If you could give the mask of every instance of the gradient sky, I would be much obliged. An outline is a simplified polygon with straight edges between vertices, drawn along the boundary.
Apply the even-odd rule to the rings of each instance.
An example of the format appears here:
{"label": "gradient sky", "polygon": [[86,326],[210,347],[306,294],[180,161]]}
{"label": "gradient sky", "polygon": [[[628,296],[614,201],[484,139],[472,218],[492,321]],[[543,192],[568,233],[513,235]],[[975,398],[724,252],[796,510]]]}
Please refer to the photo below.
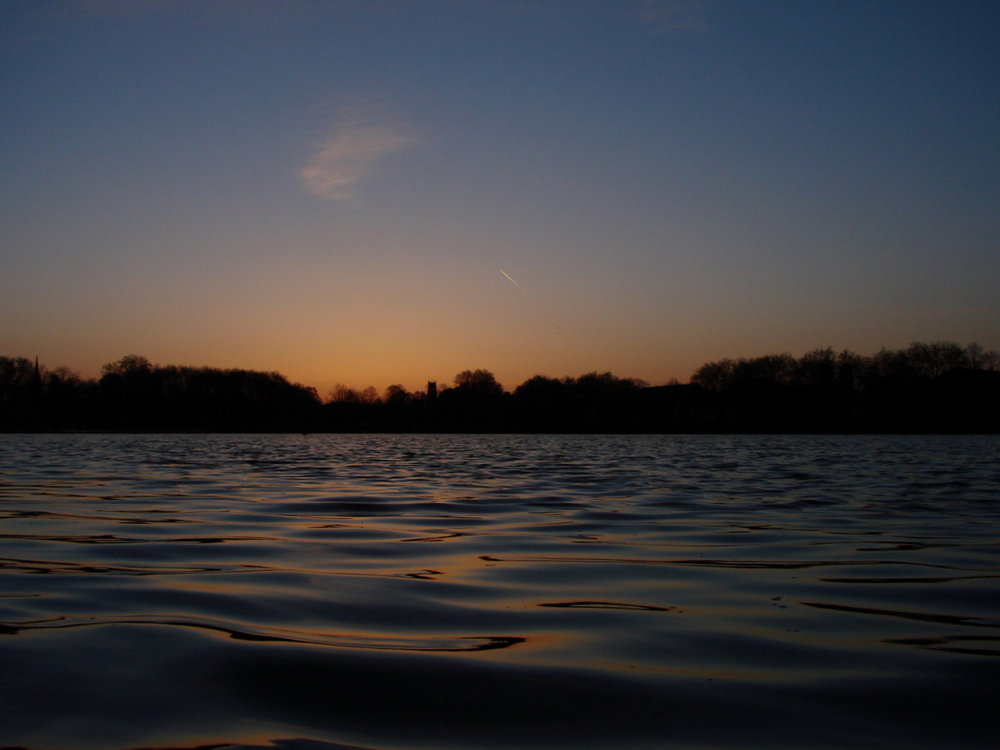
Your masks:
{"label": "gradient sky", "polygon": [[50,0],[0,0],[0,354],[34,357],[96,377],[102,364],[136,352],[156,363],[276,370],[325,394],[336,381],[357,388],[401,383],[413,391],[467,369],[487,368],[510,390],[536,373],[557,377],[604,370],[661,384],[714,359],[832,346],[866,354],[919,341],[950,340],[1000,349],[1000,6],[999,2],[687,0]]}

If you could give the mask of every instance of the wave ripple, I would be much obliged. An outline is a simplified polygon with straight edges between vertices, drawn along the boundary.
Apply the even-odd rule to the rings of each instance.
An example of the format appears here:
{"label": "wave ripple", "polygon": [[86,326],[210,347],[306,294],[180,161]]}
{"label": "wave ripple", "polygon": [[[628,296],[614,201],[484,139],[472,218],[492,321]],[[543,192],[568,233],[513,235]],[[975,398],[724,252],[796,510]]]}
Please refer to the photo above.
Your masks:
{"label": "wave ripple", "polygon": [[1000,680],[1000,543],[1000,439],[994,436],[282,436],[0,435],[0,746],[55,749],[200,747],[322,749],[577,747],[791,748],[990,747],[995,743],[994,695]]}

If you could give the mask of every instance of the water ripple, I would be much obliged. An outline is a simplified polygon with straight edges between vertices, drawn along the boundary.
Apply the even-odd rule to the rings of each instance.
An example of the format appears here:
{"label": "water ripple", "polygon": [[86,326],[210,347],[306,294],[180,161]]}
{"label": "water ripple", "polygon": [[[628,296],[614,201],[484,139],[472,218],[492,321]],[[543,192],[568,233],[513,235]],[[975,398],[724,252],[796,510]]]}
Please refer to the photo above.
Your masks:
{"label": "water ripple", "polygon": [[91,750],[98,747],[363,748],[663,747],[707,748],[992,747],[995,742],[994,685],[999,684],[1000,572],[1000,439],[995,436],[505,436],[6,435],[0,446],[0,745],[52,750]]}

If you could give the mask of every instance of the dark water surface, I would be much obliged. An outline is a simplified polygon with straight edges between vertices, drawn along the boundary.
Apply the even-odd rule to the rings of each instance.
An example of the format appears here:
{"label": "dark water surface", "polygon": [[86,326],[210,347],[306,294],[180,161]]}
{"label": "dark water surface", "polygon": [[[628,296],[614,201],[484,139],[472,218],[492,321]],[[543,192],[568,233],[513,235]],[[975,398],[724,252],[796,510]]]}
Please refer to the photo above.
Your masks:
{"label": "dark water surface", "polygon": [[43,749],[232,746],[411,748],[993,748],[1000,742],[1000,440],[995,436],[70,436],[0,435],[0,745]]}

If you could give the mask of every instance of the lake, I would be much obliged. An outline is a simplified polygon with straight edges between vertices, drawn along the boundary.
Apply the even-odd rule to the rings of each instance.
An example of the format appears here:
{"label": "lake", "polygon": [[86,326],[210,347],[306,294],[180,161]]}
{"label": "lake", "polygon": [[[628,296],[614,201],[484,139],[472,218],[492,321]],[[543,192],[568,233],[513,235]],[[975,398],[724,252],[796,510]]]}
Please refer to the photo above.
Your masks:
{"label": "lake", "polygon": [[993,748],[1000,726],[1000,436],[0,435],[0,746],[50,750],[105,748],[279,747],[300,750],[345,748]]}

